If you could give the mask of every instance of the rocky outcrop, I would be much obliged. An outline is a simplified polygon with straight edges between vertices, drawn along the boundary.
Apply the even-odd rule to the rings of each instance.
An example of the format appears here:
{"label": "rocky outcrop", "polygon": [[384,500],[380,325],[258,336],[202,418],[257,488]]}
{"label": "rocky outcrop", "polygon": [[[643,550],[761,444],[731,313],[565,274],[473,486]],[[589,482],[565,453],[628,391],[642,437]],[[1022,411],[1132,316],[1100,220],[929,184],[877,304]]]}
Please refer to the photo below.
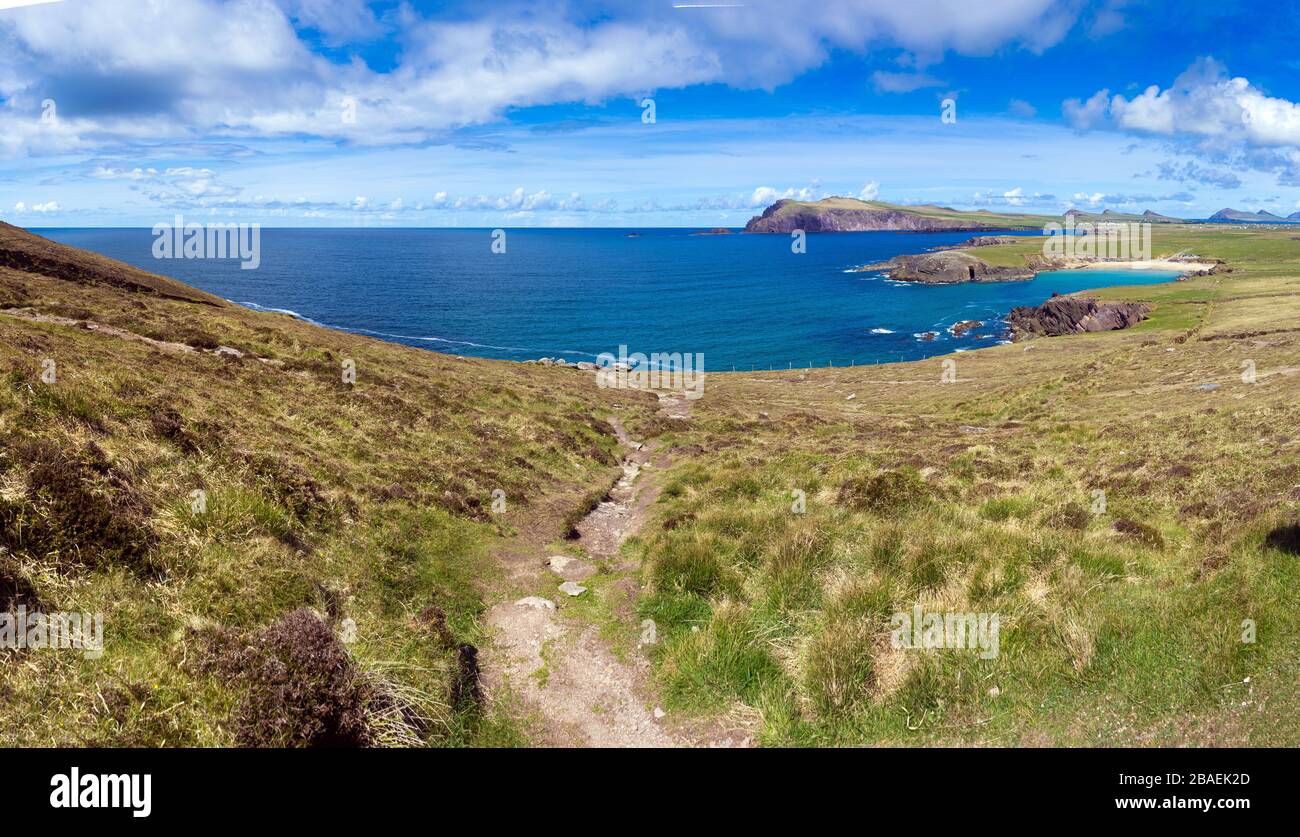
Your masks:
{"label": "rocky outcrop", "polygon": [[971,254],[959,251],[944,251],[917,255],[899,256],[888,263],[889,277],[894,280],[932,284],[950,284],[966,282],[987,282],[1020,281],[1032,279],[1036,273],[1028,266],[994,266]]}
{"label": "rocky outcrop", "polygon": [[1140,303],[1105,302],[1083,297],[1067,297],[1055,295],[1040,306],[1017,307],[1006,317],[1016,339],[1035,336],[1051,336],[1125,329],[1147,318],[1150,306]]}
{"label": "rocky outcrop", "polygon": [[972,237],[957,247],[974,247],[1004,245],[1017,243],[1019,237],[1013,236],[981,235]]}
{"label": "rocky outcrop", "polygon": [[934,252],[939,252],[951,250],[960,250],[980,247],[1013,244],[1024,237],[993,235],[979,235],[953,245],[943,245],[930,248]]}

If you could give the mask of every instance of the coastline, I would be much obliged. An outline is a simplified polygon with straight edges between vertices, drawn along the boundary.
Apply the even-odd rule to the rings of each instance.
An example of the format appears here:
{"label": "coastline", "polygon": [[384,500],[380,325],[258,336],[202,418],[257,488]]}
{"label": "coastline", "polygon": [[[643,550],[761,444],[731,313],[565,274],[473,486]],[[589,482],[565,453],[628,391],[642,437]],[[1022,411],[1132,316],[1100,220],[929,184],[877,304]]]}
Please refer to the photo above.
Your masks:
{"label": "coastline", "polygon": [[[547,366],[593,372],[599,369],[592,361],[571,361],[560,355],[518,359],[462,354],[404,341],[425,341],[431,339],[383,333],[357,327],[342,326],[320,322],[289,309],[266,307],[254,302],[225,300],[231,304],[259,313],[269,313],[289,317],[318,328],[365,337],[387,343],[421,349],[449,357],[536,366]],[[1073,260],[1058,262],[1020,281],[1030,281],[1042,273],[1070,270],[1095,270],[1168,271],[1180,274],[1152,284],[1157,286],[1185,280],[1189,271],[1211,272],[1219,263],[1178,261],[1170,259],[1117,261]],[[1012,311],[1008,311],[977,325],[982,327],[996,323],[1004,327],[1000,335],[985,334],[982,339],[994,341],[987,344],[950,349],[916,358],[845,364],[850,368],[858,366],[913,363],[957,353],[975,352],[1015,343],[1015,333],[1008,319]],[[944,332],[958,338],[973,330],[975,321],[960,320],[937,331],[920,332],[913,335],[919,343],[931,344]],[[1086,296],[1103,288],[1086,288],[1065,294],[1072,297]],[[741,374],[747,370],[735,368],[712,370],[717,373]],[[1030,305],[1041,305],[1053,297],[1053,293]],[[763,372],[763,368],[754,368],[748,372]],[[849,272],[867,270],[863,268],[851,268]],[[912,284],[957,284],[913,282]],[[958,333],[952,329],[968,325]],[[768,371],[780,369],[773,365]],[[892,330],[878,333],[897,333]]]}

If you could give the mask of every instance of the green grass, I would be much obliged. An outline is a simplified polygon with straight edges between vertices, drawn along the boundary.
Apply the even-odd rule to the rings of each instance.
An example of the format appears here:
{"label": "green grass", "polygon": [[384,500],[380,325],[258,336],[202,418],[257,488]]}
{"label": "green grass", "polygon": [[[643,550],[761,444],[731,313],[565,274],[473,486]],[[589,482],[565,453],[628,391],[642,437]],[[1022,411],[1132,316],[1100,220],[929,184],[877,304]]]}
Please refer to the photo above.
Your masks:
{"label": "green grass", "polygon": [[[425,723],[381,723],[384,744],[521,746],[529,709],[506,697],[485,710],[453,703],[460,645],[486,646],[481,620],[486,604],[516,593],[495,555],[513,535],[552,544],[616,478],[616,440],[603,420],[615,408],[634,437],[657,433],[674,466],[646,472],[663,488],[649,526],[624,548],[642,563],[634,601],[624,573],[603,565],[568,612],[630,658],[642,619],[654,619],[659,641],[650,651],[661,704],[676,713],[750,719],[758,742],[769,744],[1300,745],[1294,678],[1300,671],[1300,558],[1267,538],[1300,515],[1299,245],[1282,231],[1162,225],[1155,232],[1156,255],[1184,251],[1228,260],[1233,272],[1160,285],[1104,289],[1098,297],[1152,302],[1152,317],[1129,331],[1037,340],[957,355],[958,384],[941,384],[940,361],[780,373],[712,374],[688,424],[657,419],[652,398],[600,390],[576,371],[453,358],[312,327],[291,318],[0,269],[0,296],[42,313],[73,312],[159,339],[238,347],[244,360],[174,352],[84,329],[0,314],[0,581],[51,608],[105,613],[106,653],[97,661],[66,653],[10,654],[0,672],[0,745],[232,745],[245,706],[237,683],[196,670],[200,636],[220,630],[247,639],[299,608],[314,609],[340,638],[351,619],[350,660]],[[889,641],[894,613],[998,613],[999,655],[897,649]],[[102,525],[72,547],[42,521],[69,520],[79,510],[121,512],[139,528]],[[978,250],[982,258],[1023,260],[1041,241]],[[38,472],[33,442],[54,446],[68,467]],[[43,359],[58,361],[58,384],[40,382]],[[356,361],[358,384],[341,383],[342,360]],[[505,491],[507,513],[491,512],[493,490]],[[1254,620],[1255,642],[1242,642],[1243,620]]]}
{"label": "green grass", "polygon": [[[239,347],[244,359],[171,351],[78,327],[0,316],[0,592],[12,582],[32,587],[44,608],[104,612],[106,653],[94,662],[73,651],[0,653],[0,745],[230,745],[241,706],[238,685],[195,672],[195,629],[233,631],[250,636],[299,608],[313,609],[342,637],[345,620],[356,624],[349,652],[365,674],[430,718],[415,739],[433,746],[522,742],[513,708],[450,706],[459,645],[486,646],[480,616],[504,585],[492,552],[507,536],[533,528],[549,532],[574,515],[592,486],[612,480],[617,442],[602,416],[617,399],[629,423],[645,423],[653,399],[601,391],[577,371],[455,358],[321,329],[290,318],[0,269],[0,297],[20,300],[29,310],[89,319],[158,339]],[[32,536],[34,522],[70,519],[72,502],[137,510],[148,539],[147,568],[121,563],[114,529],[105,528],[74,562],[62,542]],[[63,495],[34,492],[27,444],[48,443],[75,461]],[[356,363],[357,385],[342,384],[343,360]],[[40,380],[47,357],[57,362],[57,383]],[[493,491],[505,492],[506,513],[492,513]],[[389,738],[413,741],[388,723]],[[195,491],[203,491],[204,508],[195,511]]]}
{"label": "green grass", "polygon": [[[1169,246],[1230,260],[1234,272],[1163,285],[1105,289],[1106,298],[1153,300],[1152,319],[1127,332],[1041,340],[958,355],[959,384],[941,385],[937,360],[862,369],[714,376],[696,409],[691,441],[704,450],[668,472],[655,525],[639,545],[646,583],[640,614],[657,620],[664,640],[654,657],[659,681],[673,708],[705,715],[754,713],[766,744],[1293,744],[1300,740],[1293,692],[1286,679],[1300,657],[1300,619],[1295,606],[1300,557],[1265,545],[1266,534],[1300,515],[1300,379],[1294,372],[1300,308],[1293,262],[1300,248],[1276,232],[1169,230]],[[920,605],[926,611],[1000,614],[1000,654],[989,661],[965,650],[909,651],[891,647],[889,616]],[[1241,381],[1243,359],[1268,373],[1257,385]],[[804,515],[790,510],[792,486],[808,495]],[[1246,618],[1260,626],[1254,643],[1240,639]]]}

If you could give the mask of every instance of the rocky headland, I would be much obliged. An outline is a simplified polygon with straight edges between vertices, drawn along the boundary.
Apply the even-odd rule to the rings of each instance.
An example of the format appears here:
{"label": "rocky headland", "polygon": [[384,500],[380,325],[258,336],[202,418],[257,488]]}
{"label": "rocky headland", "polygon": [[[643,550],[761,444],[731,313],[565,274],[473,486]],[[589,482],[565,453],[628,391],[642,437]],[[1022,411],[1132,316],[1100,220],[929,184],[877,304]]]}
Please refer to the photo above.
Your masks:
{"label": "rocky headland", "polygon": [[915,232],[981,230],[1042,226],[1039,220],[1025,215],[1024,221],[995,215],[980,218],[978,213],[965,213],[945,207],[929,206],[904,207],[840,197],[832,197],[816,201],[778,200],[746,224],[745,233],[788,233],[798,230],[809,232],[911,231]]}

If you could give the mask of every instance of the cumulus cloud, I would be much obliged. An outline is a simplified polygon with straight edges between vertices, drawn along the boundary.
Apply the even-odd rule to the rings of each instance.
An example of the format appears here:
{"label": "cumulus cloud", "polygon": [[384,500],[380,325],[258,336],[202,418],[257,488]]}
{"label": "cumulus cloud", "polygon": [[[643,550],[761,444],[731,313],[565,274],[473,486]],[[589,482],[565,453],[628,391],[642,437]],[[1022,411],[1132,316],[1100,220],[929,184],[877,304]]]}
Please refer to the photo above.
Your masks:
{"label": "cumulus cloud", "polygon": [[748,203],[748,207],[764,207],[778,200],[785,199],[804,201],[819,200],[823,195],[819,182],[812,185],[799,188],[790,187],[782,191],[766,186],[762,186],[755,189],[750,196]]}
{"label": "cumulus cloud", "polygon": [[[1223,65],[1209,57],[1198,59],[1165,90],[1154,84],[1130,98],[1101,89],[1086,100],[1070,99],[1063,102],[1063,113],[1070,125],[1081,131],[1106,128],[1163,139],[1224,165],[1276,172],[1283,183],[1300,183],[1300,104],[1268,95],[1245,78],[1230,76]],[[1241,181],[1233,175],[1196,168],[1180,178],[1173,168],[1165,175],[1166,179],[1181,179],[1234,188]]]}
{"label": "cumulus cloud", "polygon": [[29,204],[24,201],[20,201],[16,202],[12,209],[13,213],[22,214],[29,212],[42,213],[52,213],[60,211],[60,207],[57,201],[50,200],[46,202]]}
{"label": "cumulus cloud", "polygon": [[1018,186],[1001,193],[991,192],[976,192],[972,197],[973,202],[979,204],[998,204],[1010,206],[1022,206],[1028,204],[1041,204],[1055,200],[1055,195],[1036,192],[1027,195],[1022,188]]}
{"label": "cumulus cloud", "polygon": [[1155,174],[1158,179],[1213,186],[1225,189],[1236,189],[1242,185],[1241,179],[1231,172],[1219,170],[1200,165],[1193,161],[1185,161],[1181,163],[1174,161],[1166,161],[1158,164]]}
{"label": "cumulus cloud", "polygon": [[873,180],[866,183],[858,195],[858,200],[869,201],[873,201],[877,199],[880,185],[878,181]]}
{"label": "cumulus cloud", "polygon": [[[704,82],[771,88],[823,63],[837,49],[865,54],[881,46],[932,60],[948,52],[982,56],[1009,45],[1040,51],[1058,42],[1076,22],[1077,5],[1043,0],[916,0],[849,0],[799,9],[798,25],[791,25],[785,3],[755,0],[726,14],[683,14],[665,4],[613,2],[599,14],[586,2],[554,4],[512,2],[423,13],[406,3],[378,18],[361,0],[170,0],[116,0],[112,15],[89,3],[57,3],[3,16],[0,26],[0,153],[89,149],[107,138],[183,141],[208,136],[322,136],[366,145],[421,142],[455,128],[497,120],[511,108],[563,102],[599,102]],[[332,61],[312,49],[310,43],[338,44],[369,40],[386,31],[397,32],[402,47],[396,66],[376,70],[360,60]],[[881,84],[896,88],[927,82],[924,74],[882,74]],[[41,102],[57,102],[58,120],[40,121]]]}

